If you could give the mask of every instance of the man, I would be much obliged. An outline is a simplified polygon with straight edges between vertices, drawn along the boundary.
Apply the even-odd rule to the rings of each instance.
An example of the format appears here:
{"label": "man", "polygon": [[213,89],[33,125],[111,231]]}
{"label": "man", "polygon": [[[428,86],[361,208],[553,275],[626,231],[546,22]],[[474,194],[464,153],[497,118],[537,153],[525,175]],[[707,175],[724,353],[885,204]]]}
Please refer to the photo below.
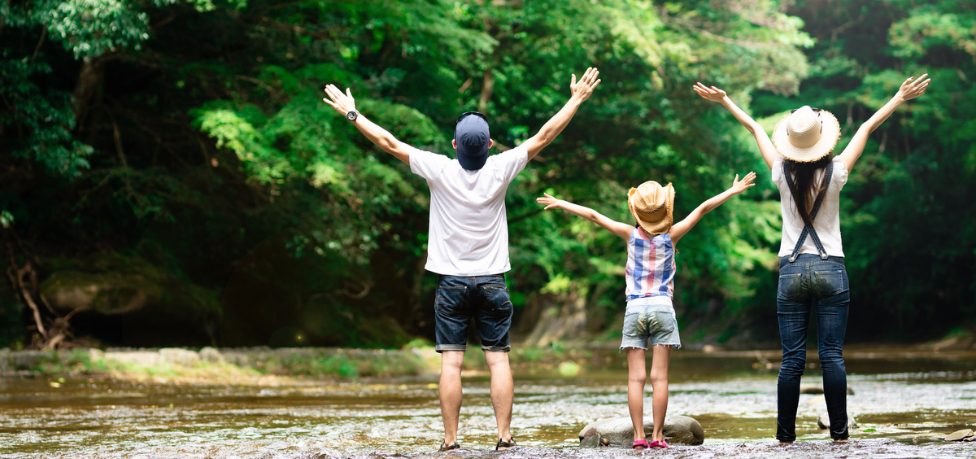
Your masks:
{"label": "man", "polygon": [[441,275],[435,297],[435,325],[436,349],[442,356],[440,383],[440,403],[445,432],[441,452],[458,448],[457,433],[462,396],[461,371],[469,321],[475,320],[490,371],[490,393],[498,430],[497,451],[515,446],[510,429],[513,400],[513,380],[508,358],[510,329],[513,311],[505,283],[504,273],[510,270],[505,196],[509,184],[521,170],[560,134],[600,82],[597,68],[588,68],[580,80],[572,75],[570,100],[535,135],[511,150],[490,157],[488,153],[492,145],[487,117],[477,112],[465,112],[457,120],[452,144],[457,153],[457,159],[421,150],[404,143],[357,111],[350,89],[343,93],[333,84],[326,85],[324,102],[346,117],[371,142],[409,166],[413,172],[426,180],[431,191],[427,270]]}

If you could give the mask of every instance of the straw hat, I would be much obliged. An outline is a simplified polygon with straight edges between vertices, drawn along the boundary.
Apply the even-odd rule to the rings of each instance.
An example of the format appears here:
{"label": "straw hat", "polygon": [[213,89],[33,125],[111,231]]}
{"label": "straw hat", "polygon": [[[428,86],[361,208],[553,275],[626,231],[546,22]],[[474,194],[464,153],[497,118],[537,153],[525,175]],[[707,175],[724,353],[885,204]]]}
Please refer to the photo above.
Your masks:
{"label": "straw hat", "polygon": [[807,105],[793,111],[776,125],[773,133],[772,140],[779,153],[787,159],[798,162],[811,162],[821,159],[833,150],[840,136],[840,130],[839,123],[835,116],[826,110],[814,109]]}
{"label": "straw hat", "polygon": [[632,215],[636,218],[638,225],[651,235],[658,235],[668,231],[673,223],[673,206],[675,193],[671,182],[664,187],[655,181],[647,181],[635,188],[630,188],[628,195],[628,205]]}

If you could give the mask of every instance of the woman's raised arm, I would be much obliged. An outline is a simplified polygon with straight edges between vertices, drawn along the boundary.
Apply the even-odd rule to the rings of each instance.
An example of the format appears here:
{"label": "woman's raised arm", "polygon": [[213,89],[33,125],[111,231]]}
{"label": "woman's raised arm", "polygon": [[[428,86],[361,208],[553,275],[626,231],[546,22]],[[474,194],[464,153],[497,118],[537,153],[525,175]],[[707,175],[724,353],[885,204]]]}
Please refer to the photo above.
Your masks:
{"label": "woman's raised arm", "polygon": [[924,93],[931,80],[926,73],[917,78],[910,77],[904,81],[895,95],[873,115],[861,125],[851,140],[838,158],[844,163],[849,172],[863,152],[869,135],[875,130],[904,102],[915,98]]}
{"label": "woman's raised arm", "polygon": [[698,95],[707,100],[718,103],[728,110],[754,137],[760,152],[770,170],[774,161],[779,156],[766,131],[748,114],[734,103],[727,95],[725,91],[714,86],[707,86],[699,82],[692,88]]}

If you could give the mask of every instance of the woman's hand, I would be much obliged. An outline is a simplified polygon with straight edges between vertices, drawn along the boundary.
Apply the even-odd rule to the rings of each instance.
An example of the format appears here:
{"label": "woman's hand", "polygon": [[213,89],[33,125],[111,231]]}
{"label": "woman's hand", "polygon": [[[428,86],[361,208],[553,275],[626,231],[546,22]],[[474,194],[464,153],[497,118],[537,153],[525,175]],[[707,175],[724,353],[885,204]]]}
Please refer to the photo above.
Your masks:
{"label": "woman's hand", "polygon": [[547,193],[544,193],[544,197],[540,197],[536,199],[537,203],[545,206],[544,210],[548,210],[552,208],[560,208],[563,201],[559,199],[555,198]]}
{"label": "woman's hand", "polygon": [[707,86],[698,81],[693,87],[693,89],[698,95],[707,100],[714,102],[721,102],[726,96],[726,92],[723,90],[714,86]]}
{"label": "woman's hand", "polygon": [[733,183],[729,189],[734,194],[739,194],[752,187],[755,185],[755,180],[757,176],[755,172],[750,172],[744,177],[740,180],[737,173],[735,177]]}
{"label": "woman's hand", "polygon": [[910,77],[904,81],[900,87],[896,96],[900,98],[901,100],[906,101],[916,98],[924,93],[931,80],[926,73],[916,78],[914,77]]}

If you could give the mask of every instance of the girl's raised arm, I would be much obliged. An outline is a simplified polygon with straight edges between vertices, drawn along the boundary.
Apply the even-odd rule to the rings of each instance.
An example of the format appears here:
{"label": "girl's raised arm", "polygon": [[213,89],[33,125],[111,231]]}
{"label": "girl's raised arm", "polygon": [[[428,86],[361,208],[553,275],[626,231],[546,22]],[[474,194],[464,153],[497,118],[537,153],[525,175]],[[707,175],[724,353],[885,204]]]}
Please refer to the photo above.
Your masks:
{"label": "girl's raised arm", "polygon": [[904,81],[896,94],[869,119],[861,125],[838,159],[843,161],[848,171],[852,169],[865,148],[868,137],[875,130],[904,102],[915,98],[924,93],[931,80],[926,73],[917,78],[910,77]]}
{"label": "girl's raised arm", "polygon": [[701,219],[704,215],[718,207],[732,197],[745,191],[755,185],[756,172],[749,172],[740,180],[738,174],[735,175],[732,185],[727,189],[721,193],[708,199],[698,206],[695,210],[682,220],[671,227],[670,234],[673,243],[677,244],[683,236],[687,234]]}
{"label": "girl's raised arm", "polygon": [[725,91],[714,86],[707,86],[699,82],[692,88],[698,95],[707,100],[718,103],[728,110],[754,137],[764,160],[771,170],[774,161],[779,155],[765,130],[748,114],[734,103],[727,95]]}
{"label": "girl's raised arm", "polygon": [[631,226],[611,219],[590,208],[556,198],[546,193],[541,197],[537,198],[537,203],[541,204],[545,206],[544,210],[555,208],[564,210],[570,213],[589,220],[599,225],[625,240],[629,238],[633,227]]}

